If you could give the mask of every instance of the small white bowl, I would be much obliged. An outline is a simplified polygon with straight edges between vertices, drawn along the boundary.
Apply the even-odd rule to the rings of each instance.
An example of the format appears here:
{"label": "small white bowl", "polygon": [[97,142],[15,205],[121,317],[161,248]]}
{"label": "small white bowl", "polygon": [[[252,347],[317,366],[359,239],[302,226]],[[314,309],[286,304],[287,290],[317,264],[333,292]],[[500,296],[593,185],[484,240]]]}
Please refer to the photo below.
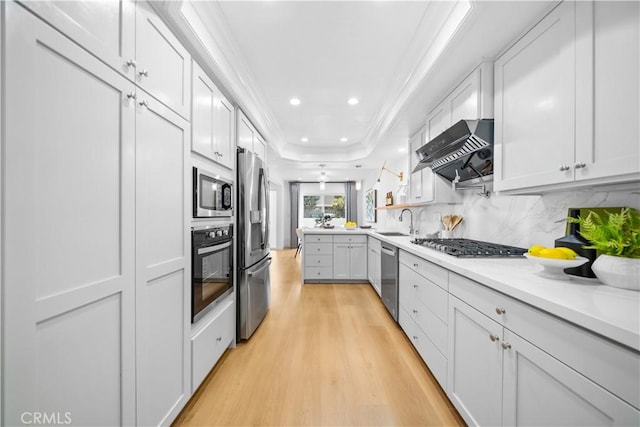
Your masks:
{"label": "small white bowl", "polygon": [[567,260],[541,257],[535,256],[525,253],[524,255],[526,259],[543,267],[543,271],[537,272],[540,276],[552,279],[561,280],[570,280],[571,276],[564,273],[564,269],[577,267],[584,264],[590,260],[584,257],[578,256],[573,260]]}

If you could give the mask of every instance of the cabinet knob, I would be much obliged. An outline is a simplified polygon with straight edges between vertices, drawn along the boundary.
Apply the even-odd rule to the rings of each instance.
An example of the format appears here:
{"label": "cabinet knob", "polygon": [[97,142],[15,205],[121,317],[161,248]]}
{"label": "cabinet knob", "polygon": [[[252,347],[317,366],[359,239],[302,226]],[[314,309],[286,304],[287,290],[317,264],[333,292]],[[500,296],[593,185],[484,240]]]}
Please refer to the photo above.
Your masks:
{"label": "cabinet knob", "polygon": [[417,340],[418,338],[418,337],[414,335],[413,337],[412,335],[413,340]]}
{"label": "cabinet knob", "polygon": [[415,284],[412,286],[416,289],[420,288],[419,287],[419,286]]}
{"label": "cabinet knob", "polygon": [[583,162],[576,162],[574,166],[575,169],[585,168],[586,166],[587,165]]}
{"label": "cabinet knob", "polygon": [[499,336],[498,335],[490,334],[489,336],[491,341],[494,342],[499,340]]}
{"label": "cabinet knob", "polygon": [[142,100],[141,102],[140,100],[138,104],[142,107],[148,108],[149,106],[148,102],[146,100]]}
{"label": "cabinet knob", "polygon": [[133,59],[129,59],[126,63],[127,67],[131,68],[135,68],[137,65],[135,60]]}
{"label": "cabinet knob", "polygon": [[144,69],[140,71],[139,70],[138,75],[141,77],[148,77],[149,75],[149,74],[148,70]]}
{"label": "cabinet knob", "polygon": [[561,164],[559,168],[560,171],[566,171],[570,169],[570,166],[569,166],[565,164]]}
{"label": "cabinet knob", "polygon": [[420,266],[416,263],[414,263],[413,266],[414,268],[418,268]]}
{"label": "cabinet knob", "polygon": [[222,337],[217,337],[216,340],[218,342],[222,341]]}
{"label": "cabinet knob", "polygon": [[505,350],[509,349],[511,348],[511,344],[507,342],[504,342],[504,340],[501,344],[502,348]]}
{"label": "cabinet knob", "polygon": [[498,307],[499,308],[495,308],[497,309],[495,310],[498,315],[501,315],[506,313],[506,310],[504,308]]}
{"label": "cabinet knob", "polygon": [[129,100],[133,99],[134,101],[136,98],[136,93],[132,92],[130,92],[126,94],[126,96]]}

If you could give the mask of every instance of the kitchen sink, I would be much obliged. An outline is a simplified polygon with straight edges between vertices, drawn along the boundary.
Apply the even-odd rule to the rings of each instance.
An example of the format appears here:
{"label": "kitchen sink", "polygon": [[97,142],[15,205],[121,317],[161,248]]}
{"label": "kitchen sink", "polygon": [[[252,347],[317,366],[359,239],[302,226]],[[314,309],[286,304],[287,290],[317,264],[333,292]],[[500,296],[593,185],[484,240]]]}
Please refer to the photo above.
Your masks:
{"label": "kitchen sink", "polygon": [[384,236],[388,236],[392,237],[397,236],[408,236],[408,234],[392,231],[390,232],[378,232],[376,233]]}

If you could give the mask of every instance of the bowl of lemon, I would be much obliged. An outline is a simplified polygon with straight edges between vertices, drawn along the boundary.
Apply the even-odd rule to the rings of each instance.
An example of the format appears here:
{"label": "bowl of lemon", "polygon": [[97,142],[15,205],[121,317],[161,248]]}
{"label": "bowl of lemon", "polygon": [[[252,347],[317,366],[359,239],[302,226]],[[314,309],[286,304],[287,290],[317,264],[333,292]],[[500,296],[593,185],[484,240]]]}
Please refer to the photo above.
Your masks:
{"label": "bowl of lemon", "polygon": [[349,222],[345,222],[344,227],[345,229],[352,230],[357,228],[357,223],[355,222],[347,221]]}
{"label": "bowl of lemon", "polygon": [[543,277],[559,280],[570,280],[571,276],[567,275],[563,269],[577,267],[586,263],[590,260],[584,257],[578,256],[572,249],[563,247],[548,248],[540,245],[534,245],[528,249],[528,253],[524,254],[526,259],[543,267],[544,268],[538,274]]}

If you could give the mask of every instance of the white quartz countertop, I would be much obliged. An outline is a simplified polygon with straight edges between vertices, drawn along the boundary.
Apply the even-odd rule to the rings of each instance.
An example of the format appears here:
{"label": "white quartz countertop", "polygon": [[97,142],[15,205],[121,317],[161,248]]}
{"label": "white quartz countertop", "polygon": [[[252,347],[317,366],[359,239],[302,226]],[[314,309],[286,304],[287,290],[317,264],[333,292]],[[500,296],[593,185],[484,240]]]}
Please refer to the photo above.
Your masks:
{"label": "white quartz countertop", "polygon": [[379,234],[376,230],[357,229],[347,230],[341,227],[330,229],[308,228],[303,231],[309,234],[367,234],[380,240],[390,243],[399,248],[521,301],[634,349],[640,352],[640,292],[616,288],[604,285],[594,279],[572,278],[568,281],[550,279],[542,277],[538,274],[542,267],[523,258],[458,258],[424,247],[410,243],[411,238],[407,236],[392,237]]}

